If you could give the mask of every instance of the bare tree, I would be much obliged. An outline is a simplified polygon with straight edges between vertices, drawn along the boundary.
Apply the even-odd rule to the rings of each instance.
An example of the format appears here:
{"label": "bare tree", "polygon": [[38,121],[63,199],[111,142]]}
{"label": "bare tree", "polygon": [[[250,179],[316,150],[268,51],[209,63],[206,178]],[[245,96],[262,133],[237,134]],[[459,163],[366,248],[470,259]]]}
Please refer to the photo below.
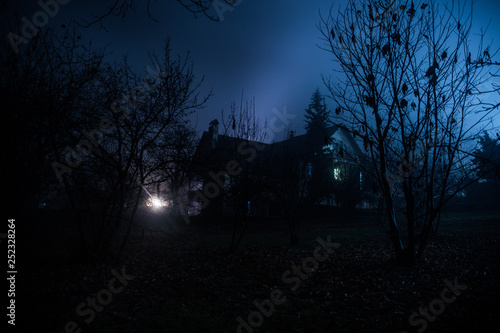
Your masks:
{"label": "bare tree", "polygon": [[[121,159],[115,164],[121,169],[117,171],[120,176],[121,187],[128,190],[121,199],[126,199],[129,193],[133,196],[130,204],[132,211],[128,221],[127,230],[121,242],[119,254],[124,246],[130,233],[133,218],[145,195],[151,197],[152,190],[163,181],[162,177],[158,177],[157,171],[165,165],[163,160],[156,160],[153,152],[158,142],[165,141],[165,136],[180,124],[187,122],[187,116],[193,112],[202,108],[210,95],[200,96],[199,89],[204,79],[196,80],[189,56],[174,58],[171,53],[168,39],[165,44],[162,56],[151,55],[151,62],[157,74],[140,78],[132,74],[128,78],[129,89],[123,105],[124,120],[118,119],[117,130],[114,135],[115,147],[113,155],[117,156]],[[114,185],[118,182],[114,180],[110,183]],[[122,108],[119,102],[116,108]],[[176,141],[177,137],[171,140]]]}
{"label": "bare tree", "polygon": [[[3,178],[16,180],[16,187],[11,189],[9,197],[14,201],[8,206],[21,212],[35,208],[60,189],[50,162],[57,159],[74,134],[81,108],[80,103],[92,88],[103,68],[103,55],[90,49],[81,40],[76,30],[68,26],[60,34],[51,29],[46,29],[38,34],[31,41],[29,46],[16,53],[11,46],[7,38],[3,39],[0,55],[0,72],[2,120],[2,154],[3,161],[15,161],[11,163],[3,163]],[[14,26],[1,26],[9,32]]]}
{"label": "bare tree", "polygon": [[[162,190],[167,192],[166,198],[173,207],[168,208],[177,216],[184,213],[182,209],[182,205],[186,205],[187,194],[186,190],[189,179],[189,169],[197,144],[198,138],[195,130],[190,126],[189,121],[185,120],[181,122],[172,123],[158,141],[150,149],[150,153],[154,160],[153,164],[155,168],[152,178],[156,179],[157,193],[161,193]],[[162,185],[166,185],[163,189]]]}
{"label": "bare tree", "polygon": [[269,166],[267,172],[266,185],[272,195],[281,205],[282,211],[289,229],[290,239],[290,244],[295,245],[299,243],[300,223],[304,216],[305,210],[317,201],[318,197],[314,191],[316,188],[311,181],[312,177],[312,160],[310,155],[299,149],[299,151],[292,140],[286,140],[273,144],[266,152],[266,165]]}
{"label": "bare tree", "polygon": [[[240,244],[251,222],[256,216],[258,211],[262,206],[265,201],[265,194],[263,185],[263,157],[262,152],[267,133],[266,128],[266,124],[261,122],[255,115],[255,99],[249,100],[245,99],[242,91],[239,108],[233,101],[227,120],[224,120],[224,115],[222,115],[224,132],[236,139],[237,147],[233,147],[232,160],[238,162],[240,170],[237,174],[233,175],[228,174],[228,185],[224,188],[227,202],[231,207],[234,213],[233,222],[233,229],[230,250],[235,252]],[[252,154],[245,154],[250,148]]]}
{"label": "bare tree", "polygon": [[[79,221],[82,244],[83,259],[90,260],[112,259],[121,253],[129,236],[137,212],[154,186],[163,180],[158,175],[162,161],[155,160],[152,152],[157,143],[179,124],[185,122],[189,114],[202,107],[209,96],[200,98],[199,89],[201,82],[196,80],[189,57],[173,59],[167,40],[162,57],[152,55],[153,73],[145,76],[135,74],[126,63],[114,66],[98,63],[84,71],[61,67],[59,81],[54,80],[50,93],[64,96],[66,91],[65,78],[88,83],[68,92],[75,94],[67,105],[58,100],[51,109],[62,109],[61,113],[69,120],[55,124],[55,134],[49,133],[46,138],[53,150],[52,161],[46,161],[55,171],[54,180],[59,179],[63,185]],[[65,62],[65,56],[74,57],[78,54],[78,48],[58,49],[51,58]],[[81,63],[74,64],[86,68],[84,57]],[[50,119],[57,119],[58,113],[51,115]],[[61,131],[64,135],[54,136]]]}
{"label": "bare tree", "polygon": [[360,169],[357,164],[340,160],[335,162],[335,166],[333,168],[333,190],[332,190],[335,196],[336,203],[342,208],[346,210],[351,210],[355,208],[358,203],[362,201],[362,192],[360,186]]}
{"label": "bare tree", "polygon": [[[471,30],[472,7],[439,5],[435,2],[364,0],[348,2],[345,9],[334,15],[332,9],[326,18],[322,18],[320,29],[327,43],[325,49],[332,54],[339,70],[336,80],[324,78],[332,98],[338,106],[336,113],[352,134],[363,142],[368,155],[370,168],[366,170],[376,179],[384,199],[390,238],[394,246],[396,257],[400,262],[412,262],[421,257],[439,213],[445,204],[468,184],[466,172],[470,165],[475,136],[492,116],[494,108],[482,108],[477,88],[489,80],[472,59],[482,57],[480,47],[477,55],[472,56],[469,41]],[[400,201],[404,218],[400,221],[395,212]]]}
{"label": "bare tree", "polygon": [[[219,12],[229,10],[234,6],[238,5],[244,0],[174,0],[180,5],[193,14],[201,14],[213,21],[220,21],[221,19]],[[137,0],[114,0],[103,14],[95,15],[94,19],[86,22],[81,25],[84,27],[89,27],[95,24],[100,24],[101,27],[105,28],[104,21],[107,17],[116,16],[124,18],[131,11],[135,12],[137,3]],[[158,22],[161,21],[153,15],[151,10],[152,0],[147,0],[143,5],[147,7],[148,17],[154,21]]]}

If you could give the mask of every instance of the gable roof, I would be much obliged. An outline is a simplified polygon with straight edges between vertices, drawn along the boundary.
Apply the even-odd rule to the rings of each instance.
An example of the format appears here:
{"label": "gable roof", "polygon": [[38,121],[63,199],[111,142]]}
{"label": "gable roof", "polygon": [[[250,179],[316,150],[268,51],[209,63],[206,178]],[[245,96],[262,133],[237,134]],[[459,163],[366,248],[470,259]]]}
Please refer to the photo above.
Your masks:
{"label": "gable roof", "polygon": [[[364,154],[356,141],[350,133],[343,126],[333,126],[326,128],[324,133],[325,141],[337,138],[344,142],[353,155],[359,156],[363,156]],[[311,144],[309,136],[307,134],[303,134],[298,136],[294,136],[288,139],[270,144],[278,150],[278,151],[283,149],[293,147],[294,151],[301,153],[306,154],[310,151],[310,144]]]}
{"label": "gable roof", "polygon": [[342,142],[343,141],[347,143],[349,148],[351,149],[354,154],[355,155],[360,157],[365,155],[365,154],[361,149],[355,139],[349,132],[345,127],[337,127],[337,130],[329,137],[331,138],[334,136],[338,136],[343,138]]}
{"label": "gable roof", "polygon": [[202,173],[212,169],[220,170],[225,169],[227,161],[235,160],[241,163],[244,160],[249,156],[238,153],[238,147],[242,144],[251,144],[268,146],[270,144],[230,136],[223,134],[216,134],[216,140],[214,137],[214,133],[210,133],[209,131],[204,131],[197,148],[193,156],[193,160],[191,168],[192,172]]}
{"label": "gable roof", "polygon": [[[218,122],[212,121],[210,131],[204,131],[194,155],[192,170],[200,172],[203,170],[224,168],[226,163],[231,160],[242,161],[245,157],[238,153],[238,147],[241,143],[260,145],[264,145],[270,152],[279,154],[292,152],[305,157],[311,153],[310,141],[310,137],[306,134],[290,137],[284,140],[271,143],[266,143],[239,138],[217,133],[217,126]],[[339,139],[345,143],[346,147],[353,154],[360,157],[364,155],[362,151],[354,138],[344,127],[338,126],[331,126],[325,129],[325,137],[329,139]],[[263,158],[262,154],[258,154]]]}

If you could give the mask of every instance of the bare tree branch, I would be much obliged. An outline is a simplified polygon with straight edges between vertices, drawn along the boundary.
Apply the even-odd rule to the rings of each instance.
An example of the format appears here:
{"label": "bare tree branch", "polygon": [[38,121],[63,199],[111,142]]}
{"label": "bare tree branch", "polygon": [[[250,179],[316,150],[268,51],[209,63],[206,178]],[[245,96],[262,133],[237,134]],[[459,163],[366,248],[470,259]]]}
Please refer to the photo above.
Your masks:
{"label": "bare tree branch", "polygon": [[[321,47],[331,53],[340,69],[334,79],[322,77],[336,105],[336,122],[344,126],[363,142],[371,170],[384,197],[390,235],[398,260],[413,261],[421,256],[431,231],[436,228],[434,223],[444,205],[467,185],[465,178],[471,165],[470,152],[474,149],[475,137],[492,119],[495,106],[484,103],[485,92],[479,89],[492,78],[482,70],[486,62],[491,62],[490,46],[483,48],[482,37],[476,55],[472,55],[469,45],[472,17],[472,4],[440,6],[435,2],[393,1],[366,0],[350,2],[335,15],[332,8],[327,16],[321,18],[320,28],[325,44]],[[396,213],[400,206],[405,217],[401,222]]]}
{"label": "bare tree branch", "polygon": [[[211,8],[217,4],[220,5],[234,6],[239,4],[243,0],[175,0],[176,2],[194,15],[201,14],[213,21],[221,21],[221,17],[219,17],[217,10]],[[114,0],[113,4],[107,8],[107,11],[102,14],[95,15],[94,19],[80,24],[83,28],[88,28],[98,23],[102,29],[107,30],[104,22],[108,17],[112,16],[125,18],[130,11],[136,12],[136,6],[139,1],[137,0]],[[152,12],[152,0],[147,0],[145,4],[144,4],[147,8],[148,17],[155,22],[160,22],[160,20],[155,17]]]}

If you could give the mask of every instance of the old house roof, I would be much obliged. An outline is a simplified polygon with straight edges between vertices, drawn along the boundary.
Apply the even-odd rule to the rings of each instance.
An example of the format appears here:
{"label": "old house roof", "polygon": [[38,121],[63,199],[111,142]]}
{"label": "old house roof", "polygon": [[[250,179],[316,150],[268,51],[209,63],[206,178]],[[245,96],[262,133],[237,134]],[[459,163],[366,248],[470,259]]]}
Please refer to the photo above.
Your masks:
{"label": "old house roof", "polygon": [[[209,131],[204,131],[201,138],[193,158],[192,172],[198,173],[212,169],[223,169],[228,161],[232,160],[241,161],[248,157],[238,153],[238,146],[247,147],[252,144],[259,145],[263,145],[265,151],[284,153],[292,152],[305,157],[311,152],[310,143],[311,145],[310,137],[306,134],[296,136],[292,136],[285,140],[272,143],[267,143],[259,142],[233,137],[223,134],[218,134],[218,122],[211,121]],[[347,149],[351,155],[358,156],[363,156],[364,154],[355,140],[349,132],[345,128],[338,126],[331,126],[326,129],[324,134],[330,143],[333,140],[342,141],[345,145],[344,149]],[[263,154],[258,154],[261,161],[264,161]]]}

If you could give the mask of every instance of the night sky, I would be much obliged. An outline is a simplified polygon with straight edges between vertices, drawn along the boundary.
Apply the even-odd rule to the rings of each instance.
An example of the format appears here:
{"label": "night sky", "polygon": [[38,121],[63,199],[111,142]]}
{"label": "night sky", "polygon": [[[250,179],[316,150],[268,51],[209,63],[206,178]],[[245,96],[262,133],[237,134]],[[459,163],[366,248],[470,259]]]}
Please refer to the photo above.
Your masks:
{"label": "night sky", "polygon": [[[297,115],[290,125],[299,134],[305,132],[303,114],[315,89],[319,88],[322,93],[327,93],[320,75],[334,75],[330,54],[318,48],[322,43],[317,25],[320,19],[319,10],[324,16],[332,4],[332,0],[310,1],[292,1],[280,0],[266,1],[244,0],[230,12],[226,12],[221,22],[211,21],[202,14],[194,15],[174,1],[152,1],[151,12],[158,23],[148,17],[146,2],[139,0],[136,6],[136,12],[129,12],[125,18],[110,16],[103,21],[105,30],[97,24],[81,30],[85,38],[92,41],[92,46],[103,48],[109,53],[108,60],[119,60],[125,54],[136,71],[141,71],[149,64],[147,50],[161,54],[161,48],[166,37],[170,36],[174,55],[185,55],[188,50],[194,63],[194,69],[198,78],[206,76],[202,88],[206,93],[212,88],[214,95],[207,104],[193,119],[199,130],[205,130],[212,119],[221,117],[221,109],[228,113],[231,102],[235,101],[239,105],[241,94],[250,99],[255,97],[257,116],[263,120],[272,118],[272,108],[282,110],[285,105],[288,113]],[[73,0],[62,6],[57,15],[50,19],[49,26],[56,28],[73,20],[81,23],[92,20],[93,16],[103,14],[115,0],[93,0],[87,1]],[[491,17],[500,12],[500,2],[493,0],[479,0],[475,5],[473,33],[478,34],[482,26],[486,27]],[[4,13],[12,13],[17,6],[20,16],[31,17],[39,8],[35,1],[3,2]],[[500,20],[491,20],[485,42],[499,44]],[[341,6],[345,1],[336,1],[335,7]],[[332,109],[331,101],[326,101]]]}

